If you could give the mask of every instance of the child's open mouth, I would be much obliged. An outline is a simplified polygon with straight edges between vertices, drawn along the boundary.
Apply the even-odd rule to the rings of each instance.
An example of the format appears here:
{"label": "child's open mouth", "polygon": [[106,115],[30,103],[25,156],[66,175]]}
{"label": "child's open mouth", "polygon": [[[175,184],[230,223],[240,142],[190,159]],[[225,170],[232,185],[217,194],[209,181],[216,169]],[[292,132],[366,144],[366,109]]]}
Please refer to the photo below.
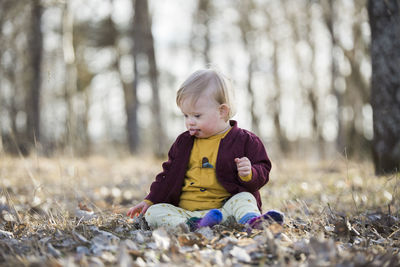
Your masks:
{"label": "child's open mouth", "polygon": [[195,135],[201,130],[197,129],[189,129],[189,132],[191,136]]}

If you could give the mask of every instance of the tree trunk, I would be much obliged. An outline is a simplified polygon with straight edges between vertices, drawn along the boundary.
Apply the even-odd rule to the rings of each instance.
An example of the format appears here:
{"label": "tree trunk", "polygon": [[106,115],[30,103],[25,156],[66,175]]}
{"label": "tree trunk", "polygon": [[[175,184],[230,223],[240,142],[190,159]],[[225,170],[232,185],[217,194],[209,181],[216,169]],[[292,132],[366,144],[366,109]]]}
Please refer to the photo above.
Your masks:
{"label": "tree trunk", "polygon": [[136,0],[134,5],[135,9],[134,22],[134,50],[135,72],[134,84],[137,86],[139,78],[137,67],[138,55],[145,55],[149,66],[149,69],[147,75],[151,85],[152,93],[152,103],[153,125],[152,129],[153,135],[152,137],[154,141],[153,151],[156,156],[162,157],[165,153],[165,144],[164,146],[165,136],[161,116],[161,109],[159,96],[158,75],[153,38],[151,30],[151,20],[148,9],[148,4],[147,0]]}
{"label": "tree trunk", "polygon": [[[5,1],[1,1],[0,4],[0,29],[3,29],[4,16],[5,11],[4,6],[5,8]],[[3,138],[5,137],[5,133],[3,131],[3,126],[0,120],[0,156],[3,151],[4,151],[3,142]],[[4,114],[3,109],[5,110],[5,101],[3,98],[2,94],[0,93],[0,114]],[[3,37],[1,33],[0,35],[0,62],[2,62],[3,46]],[[4,79],[3,78],[3,69],[0,65],[0,80]],[[4,85],[0,83],[0,92],[2,91],[2,86]]]}
{"label": "tree trunk", "polygon": [[135,154],[138,150],[139,144],[139,130],[137,118],[138,101],[137,100],[137,84],[138,78],[137,63],[134,59],[134,80],[131,87],[124,83],[123,86],[125,102],[125,109],[127,116],[127,121],[126,125],[129,150],[131,154]]}
{"label": "tree trunk", "polygon": [[138,62],[138,57],[142,50],[141,38],[142,36],[140,26],[142,24],[143,10],[140,10],[141,6],[138,0],[133,0],[134,13],[133,26],[133,48],[132,52],[133,56],[134,72],[134,78],[131,89],[124,87],[125,103],[125,108],[127,115],[127,122],[126,127],[127,131],[127,135],[130,153],[133,154],[137,153],[139,146],[140,141],[139,138],[139,129],[137,117],[138,105],[137,94],[137,90],[139,79]]}
{"label": "tree trunk", "polygon": [[71,5],[71,2],[67,1],[64,5],[63,12],[63,52],[65,67],[65,88],[64,95],[67,106],[66,131],[66,144],[73,150],[69,151],[74,154],[76,149],[78,150],[80,149],[77,143],[78,134],[77,131],[77,114],[75,113],[73,99],[76,93],[77,89],[77,70],[76,65],[75,52],[73,40],[74,22],[74,18]]}
{"label": "tree trunk", "polygon": [[[289,21],[292,29],[294,45],[298,44],[299,42],[304,41],[308,43],[312,52],[310,62],[309,64],[305,64],[302,60],[300,52],[295,49],[294,57],[299,74],[297,81],[301,88],[304,101],[311,107],[312,113],[311,125],[313,130],[312,135],[312,140],[316,142],[317,146],[317,153],[321,158],[325,158],[325,152],[323,136],[322,137],[320,122],[318,118],[320,110],[319,105],[318,92],[316,80],[317,80],[317,76],[315,69],[316,56],[315,39],[312,25],[313,21],[312,8],[313,3],[306,1],[302,7],[302,13],[297,10],[293,11],[286,8],[284,10]],[[304,80],[308,73],[312,78],[312,82]],[[302,21],[304,11],[307,22]],[[285,4],[290,4],[290,2],[285,1]]]}
{"label": "tree trunk", "polygon": [[35,144],[35,142],[40,140],[40,98],[41,76],[41,68],[43,44],[43,36],[41,28],[41,20],[43,9],[39,0],[32,1],[31,18],[31,23],[30,42],[29,40],[30,48],[31,60],[30,64],[31,70],[31,85],[26,104],[27,110],[27,136],[31,144]]}
{"label": "tree trunk", "polygon": [[337,33],[336,27],[336,8],[335,8],[338,3],[333,0],[326,0],[321,2],[324,13],[324,19],[329,32],[331,37],[331,89],[337,100],[337,122],[338,128],[337,132],[336,145],[338,152],[345,152],[346,140],[345,127],[343,119],[341,112],[341,108],[343,105],[343,96],[341,91],[340,93],[337,87],[336,82],[340,75],[337,57],[336,54],[335,49],[339,49]]}
{"label": "tree trunk", "polygon": [[[194,60],[199,54],[203,60],[205,65],[206,65],[211,63],[210,54],[211,45],[210,36],[210,18],[212,15],[212,3],[208,0],[198,0],[197,8],[195,12],[193,21],[194,21],[192,28],[190,40],[190,46]],[[201,30],[198,29],[201,27]]]}
{"label": "tree trunk", "polygon": [[280,85],[280,77],[278,72],[279,66],[278,52],[280,43],[274,39],[273,44],[274,44],[273,63],[274,87],[276,91],[272,103],[268,104],[268,105],[273,107],[273,112],[272,110],[274,124],[275,128],[275,134],[279,141],[279,147],[282,153],[286,154],[290,152],[290,146],[289,141],[283,128],[281,122],[281,91],[282,89]]}
{"label": "tree trunk", "polygon": [[370,20],[371,34],[371,54],[372,68],[371,91],[371,103],[373,110],[373,127],[374,131],[373,150],[373,158],[375,166],[375,173],[379,175],[398,172],[400,169],[400,5],[398,0],[377,1],[369,0],[368,5],[368,11]]}
{"label": "tree trunk", "polygon": [[240,5],[238,9],[240,15],[239,26],[238,24],[241,34],[241,39],[246,52],[248,56],[249,62],[247,66],[247,90],[250,101],[251,128],[258,136],[260,133],[259,123],[260,119],[256,111],[256,97],[254,92],[253,83],[253,79],[254,73],[257,63],[257,56],[255,50],[253,46],[254,40],[252,40],[248,33],[254,30],[249,20],[249,15],[254,7],[253,8],[252,2],[245,1]]}

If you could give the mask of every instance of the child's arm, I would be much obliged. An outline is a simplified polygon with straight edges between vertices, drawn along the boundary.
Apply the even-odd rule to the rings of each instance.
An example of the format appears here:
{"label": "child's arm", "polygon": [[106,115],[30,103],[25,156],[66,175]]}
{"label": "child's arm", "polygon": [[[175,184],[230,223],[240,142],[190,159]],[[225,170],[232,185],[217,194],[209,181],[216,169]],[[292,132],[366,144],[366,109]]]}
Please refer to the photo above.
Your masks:
{"label": "child's arm", "polygon": [[249,192],[253,192],[258,190],[268,182],[269,178],[269,173],[271,169],[271,162],[268,157],[263,144],[257,136],[253,135],[247,140],[246,144],[245,153],[240,157],[235,158],[235,162],[237,169],[239,177],[239,181],[242,186],[246,187]]}
{"label": "child's arm", "polygon": [[174,205],[178,205],[180,194],[186,171],[186,167],[188,163],[191,150],[193,144],[193,140],[187,131],[185,133],[179,136],[171,147],[168,153],[168,160],[162,164],[163,171],[156,176],[155,181],[151,184],[149,193],[144,199],[150,201],[155,204],[160,203],[169,203]]}
{"label": "child's arm", "polygon": [[148,201],[143,201],[128,210],[127,215],[128,216],[132,218],[135,216],[142,215],[144,215],[145,214],[147,210],[151,205]]}

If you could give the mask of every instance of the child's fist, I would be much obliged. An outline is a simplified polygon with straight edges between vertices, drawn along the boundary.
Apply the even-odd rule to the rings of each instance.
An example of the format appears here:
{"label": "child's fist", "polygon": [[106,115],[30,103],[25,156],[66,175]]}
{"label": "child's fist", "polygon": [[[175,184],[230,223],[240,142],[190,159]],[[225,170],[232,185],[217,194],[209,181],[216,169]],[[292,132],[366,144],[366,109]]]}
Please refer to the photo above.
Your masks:
{"label": "child's fist", "polygon": [[245,177],[251,174],[251,164],[250,160],[246,157],[241,157],[243,158],[235,158],[235,162],[237,166],[239,176],[241,177]]}

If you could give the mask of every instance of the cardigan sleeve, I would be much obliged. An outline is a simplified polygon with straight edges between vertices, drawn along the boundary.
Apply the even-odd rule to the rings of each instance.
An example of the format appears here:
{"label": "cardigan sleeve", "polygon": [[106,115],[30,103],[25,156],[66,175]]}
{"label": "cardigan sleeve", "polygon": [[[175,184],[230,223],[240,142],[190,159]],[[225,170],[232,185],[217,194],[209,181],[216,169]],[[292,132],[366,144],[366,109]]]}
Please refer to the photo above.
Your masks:
{"label": "cardigan sleeve", "polygon": [[177,146],[178,140],[176,140],[169,150],[168,155],[168,160],[162,164],[163,171],[156,175],[155,181],[151,184],[150,189],[150,193],[144,199],[150,201],[154,204],[164,202],[167,198],[169,192],[172,186],[173,186],[172,181],[169,181],[170,175],[167,175],[170,171],[177,154]]}
{"label": "cardigan sleeve", "polygon": [[245,155],[250,161],[252,165],[252,178],[247,181],[241,179],[239,180],[240,184],[244,187],[250,192],[254,192],[258,190],[263,186],[269,181],[269,175],[271,168],[271,162],[268,157],[264,146],[261,140],[253,134],[249,136],[249,137],[245,145]]}

